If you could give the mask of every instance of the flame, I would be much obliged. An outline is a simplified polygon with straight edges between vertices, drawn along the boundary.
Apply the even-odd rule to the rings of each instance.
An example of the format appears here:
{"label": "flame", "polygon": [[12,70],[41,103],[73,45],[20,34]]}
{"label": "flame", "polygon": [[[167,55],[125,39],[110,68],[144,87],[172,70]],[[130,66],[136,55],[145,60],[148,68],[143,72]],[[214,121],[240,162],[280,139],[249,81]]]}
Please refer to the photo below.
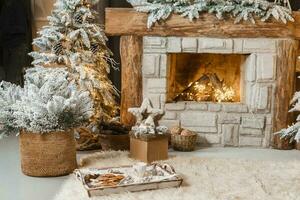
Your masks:
{"label": "flame", "polygon": [[224,86],[223,85],[222,90],[218,89],[216,89],[214,95],[217,101],[217,102],[221,103],[219,102],[229,102],[233,101],[235,96],[235,92],[233,88],[231,87]]}
{"label": "flame", "polygon": [[214,85],[210,82],[203,83],[198,81],[195,82],[192,82],[188,84],[188,88],[183,92],[177,96],[182,97],[181,101],[182,100],[193,101],[199,101],[197,102],[206,101],[213,101],[221,103],[222,102],[231,102],[235,101],[236,93],[233,87],[227,85],[222,81],[221,80],[220,85]]}

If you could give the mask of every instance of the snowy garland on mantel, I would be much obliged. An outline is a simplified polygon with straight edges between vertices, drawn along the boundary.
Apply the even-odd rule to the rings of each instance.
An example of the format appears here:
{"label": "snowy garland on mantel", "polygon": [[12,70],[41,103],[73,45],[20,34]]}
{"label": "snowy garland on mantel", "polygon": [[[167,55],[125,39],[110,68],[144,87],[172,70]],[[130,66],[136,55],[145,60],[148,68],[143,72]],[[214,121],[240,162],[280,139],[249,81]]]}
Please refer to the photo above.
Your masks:
{"label": "snowy garland on mantel", "polygon": [[167,20],[172,13],[178,14],[184,17],[188,17],[190,21],[194,20],[199,18],[201,13],[207,12],[213,14],[215,14],[218,19],[223,19],[227,17],[231,17],[235,18],[235,23],[238,23],[242,21],[250,21],[255,24],[255,18],[259,18],[261,21],[265,21],[272,18],[272,17],[279,21],[286,23],[289,21],[294,21],[291,10],[290,5],[288,0],[277,0],[273,3],[266,0],[126,0],[139,12],[144,12],[149,14],[148,20],[147,27],[150,28],[157,22],[163,20]]}

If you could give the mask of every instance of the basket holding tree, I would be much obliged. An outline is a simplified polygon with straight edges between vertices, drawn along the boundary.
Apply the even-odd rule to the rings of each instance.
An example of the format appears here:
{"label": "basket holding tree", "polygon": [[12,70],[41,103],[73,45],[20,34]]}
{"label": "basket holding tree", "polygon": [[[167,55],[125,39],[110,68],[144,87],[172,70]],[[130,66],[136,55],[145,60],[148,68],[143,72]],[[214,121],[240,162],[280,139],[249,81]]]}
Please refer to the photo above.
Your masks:
{"label": "basket holding tree", "polygon": [[25,82],[23,88],[7,82],[1,82],[0,89],[0,119],[1,123],[0,134],[1,137],[7,136],[14,133],[20,134],[20,142],[21,164],[23,173],[32,176],[57,176],[72,173],[77,166],[76,157],[76,152],[73,128],[81,126],[88,122],[93,113],[93,103],[88,91],[82,90],[74,83],[72,75],[64,68],[52,68],[36,67],[27,70],[25,77]]}

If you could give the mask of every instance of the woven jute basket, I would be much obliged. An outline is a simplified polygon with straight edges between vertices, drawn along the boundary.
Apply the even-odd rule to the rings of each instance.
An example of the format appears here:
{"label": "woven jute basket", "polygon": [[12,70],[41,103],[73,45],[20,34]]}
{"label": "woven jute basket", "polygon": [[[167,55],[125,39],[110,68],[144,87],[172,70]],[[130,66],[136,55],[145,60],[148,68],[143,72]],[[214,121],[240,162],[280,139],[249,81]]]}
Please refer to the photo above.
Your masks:
{"label": "woven jute basket", "polygon": [[21,165],[22,171],[25,175],[37,177],[52,177],[66,175],[71,173],[77,168],[76,153],[76,149],[74,136],[74,132],[71,130],[69,131],[53,132],[41,134],[32,133],[24,131],[21,131],[19,140],[21,159]]}
{"label": "woven jute basket", "polygon": [[171,144],[174,150],[181,151],[194,151],[196,146],[197,138],[197,134],[189,135],[186,136],[173,134],[171,136]]}

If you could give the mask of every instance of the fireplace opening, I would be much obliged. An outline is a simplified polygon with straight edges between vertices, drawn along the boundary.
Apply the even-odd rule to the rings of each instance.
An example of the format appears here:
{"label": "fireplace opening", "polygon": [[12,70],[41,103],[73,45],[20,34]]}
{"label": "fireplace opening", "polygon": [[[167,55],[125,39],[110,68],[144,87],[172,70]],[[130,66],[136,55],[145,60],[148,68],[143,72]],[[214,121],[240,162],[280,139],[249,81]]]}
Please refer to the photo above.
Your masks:
{"label": "fireplace opening", "polygon": [[248,55],[242,54],[215,54],[205,53],[201,54],[187,53],[173,53],[168,55],[168,73],[167,101],[170,102],[184,101],[211,102],[241,102],[242,90],[242,84],[241,80],[243,80],[242,73],[242,67]]}

